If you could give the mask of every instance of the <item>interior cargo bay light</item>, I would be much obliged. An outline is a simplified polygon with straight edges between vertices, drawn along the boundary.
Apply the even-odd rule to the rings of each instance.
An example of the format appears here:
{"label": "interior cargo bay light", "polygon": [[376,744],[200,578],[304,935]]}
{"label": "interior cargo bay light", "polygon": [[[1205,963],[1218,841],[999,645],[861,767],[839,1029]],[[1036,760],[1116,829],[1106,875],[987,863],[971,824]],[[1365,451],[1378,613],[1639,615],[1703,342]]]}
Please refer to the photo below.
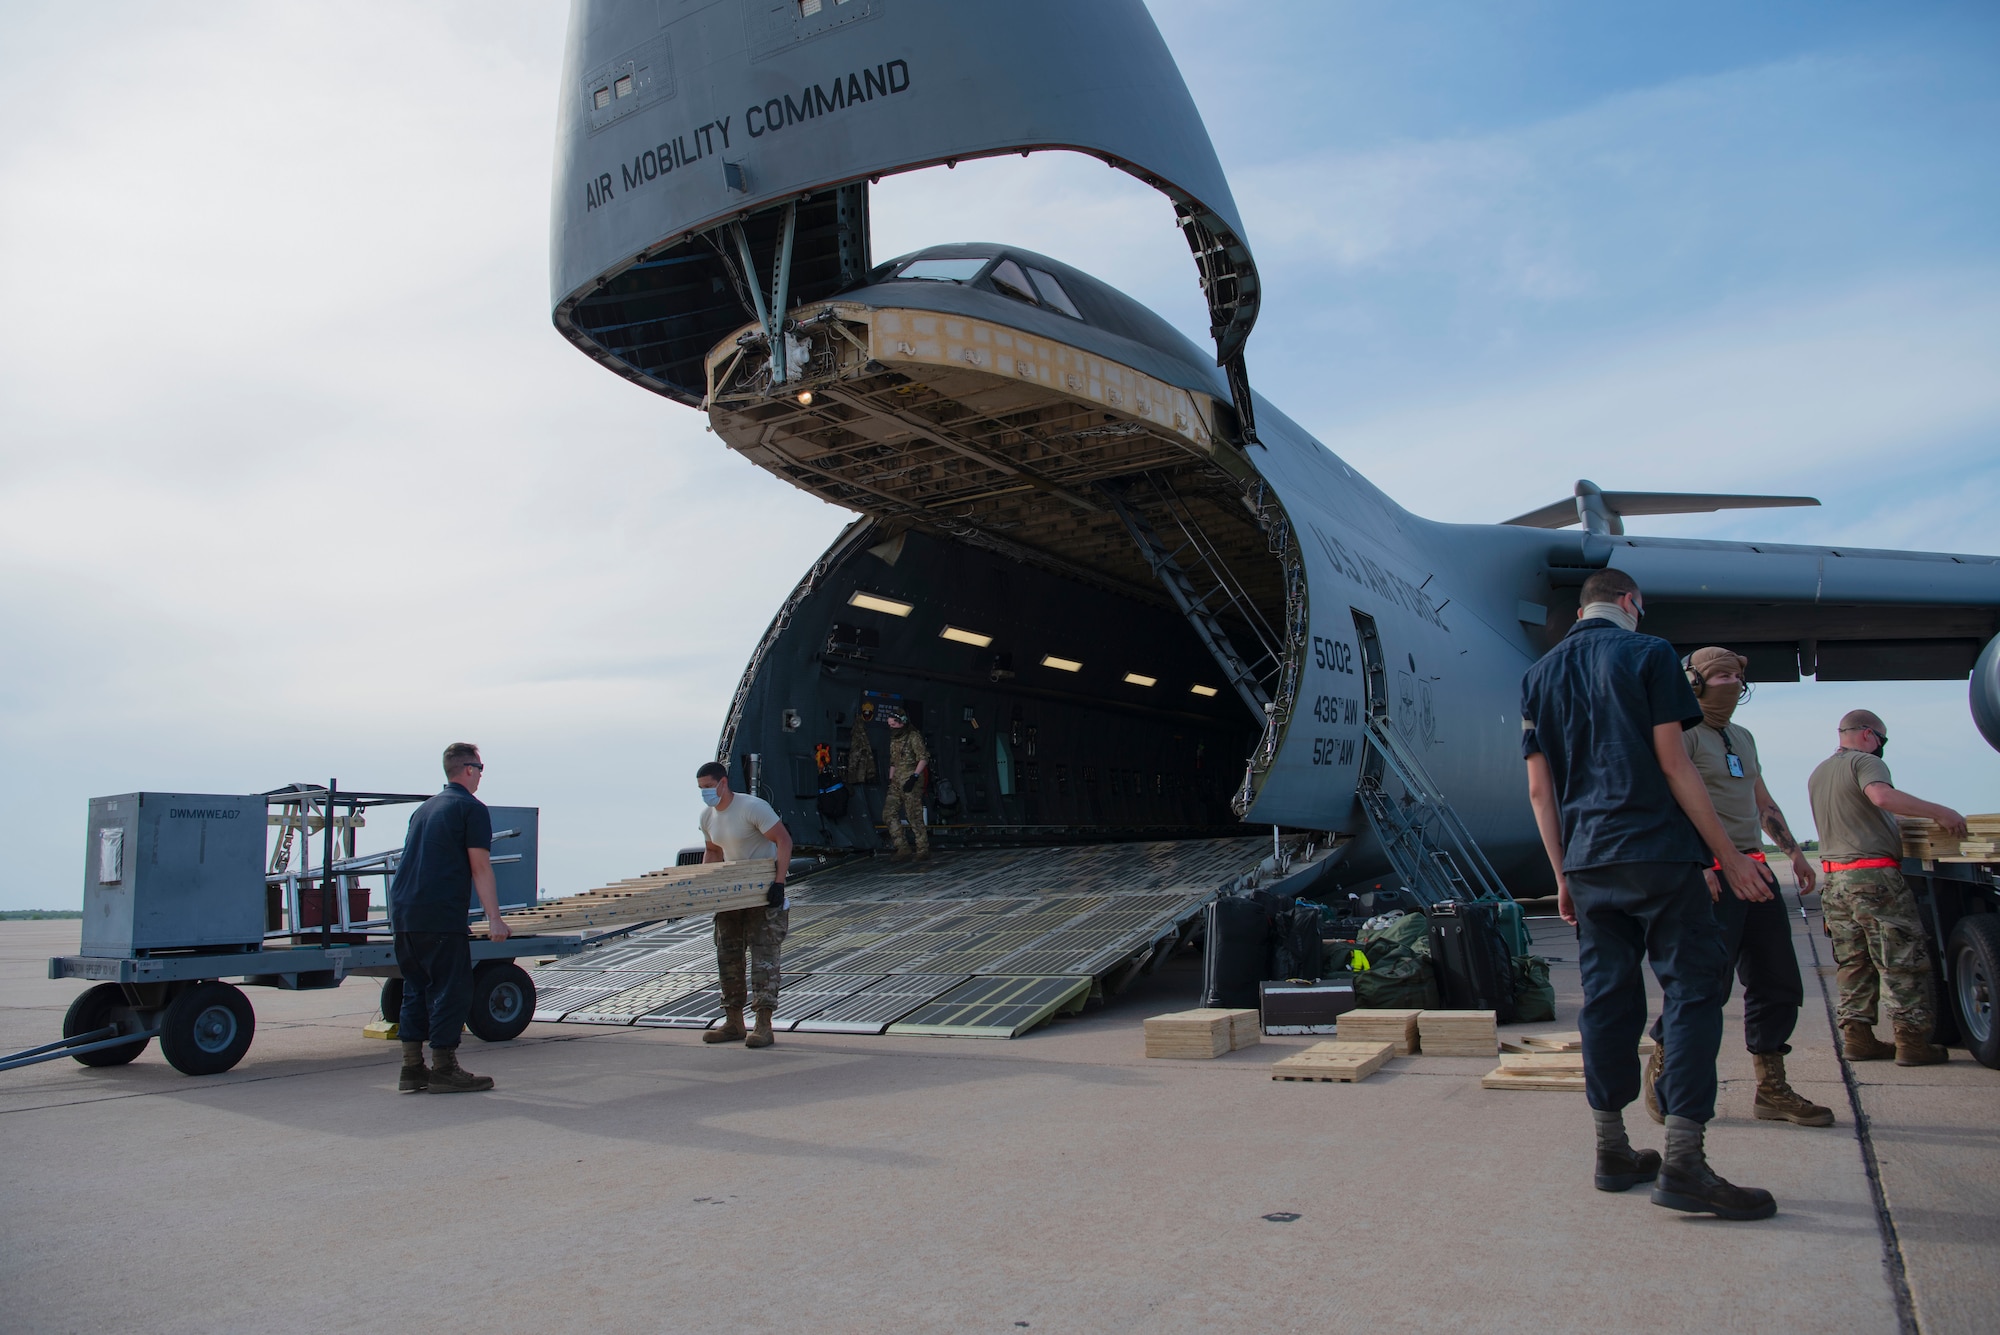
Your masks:
{"label": "interior cargo bay light", "polygon": [[1079,672],[1082,665],[1081,661],[1069,659],[1054,655],[1045,655],[1041,660],[1041,665],[1047,667],[1068,672]]}
{"label": "interior cargo bay light", "polygon": [[1157,678],[1134,672],[1127,672],[1123,678],[1124,683],[1145,687],[1151,687],[1157,684]]}
{"label": "interior cargo bay light", "polygon": [[982,648],[990,646],[994,640],[992,636],[946,624],[940,632],[940,638]]}
{"label": "interior cargo bay light", "polygon": [[915,607],[912,603],[894,599],[862,591],[856,589],[848,599],[850,605],[899,617],[908,617]]}

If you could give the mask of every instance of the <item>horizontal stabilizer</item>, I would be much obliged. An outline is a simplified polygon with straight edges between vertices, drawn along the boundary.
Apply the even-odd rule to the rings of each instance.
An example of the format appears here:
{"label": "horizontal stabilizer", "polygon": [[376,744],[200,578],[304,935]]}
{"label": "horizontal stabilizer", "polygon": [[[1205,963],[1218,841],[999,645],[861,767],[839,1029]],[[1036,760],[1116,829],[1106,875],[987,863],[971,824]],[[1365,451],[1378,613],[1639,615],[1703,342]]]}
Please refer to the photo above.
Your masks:
{"label": "horizontal stabilizer", "polygon": [[1813,497],[1696,493],[1605,491],[1585,479],[1576,483],[1574,496],[1504,521],[1507,525],[1558,529],[1581,523],[1590,532],[1623,534],[1623,517],[1641,515],[1700,514],[1729,510],[1820,506],[1820,501]]}

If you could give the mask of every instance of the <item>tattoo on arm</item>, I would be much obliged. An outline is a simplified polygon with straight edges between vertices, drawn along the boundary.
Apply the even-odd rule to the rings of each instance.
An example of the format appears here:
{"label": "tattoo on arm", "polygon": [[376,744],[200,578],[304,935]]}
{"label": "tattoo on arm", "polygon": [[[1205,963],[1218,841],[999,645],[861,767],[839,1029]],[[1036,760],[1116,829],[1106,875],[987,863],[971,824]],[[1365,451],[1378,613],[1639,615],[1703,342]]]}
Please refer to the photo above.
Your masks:
{"label": "tattoo on arm", "polygon": [[1762,827],[1779,849],[1789,855],[1801,852],[1796,840],[1789,830],[1781,811],[1775,806],[1764,809]]}

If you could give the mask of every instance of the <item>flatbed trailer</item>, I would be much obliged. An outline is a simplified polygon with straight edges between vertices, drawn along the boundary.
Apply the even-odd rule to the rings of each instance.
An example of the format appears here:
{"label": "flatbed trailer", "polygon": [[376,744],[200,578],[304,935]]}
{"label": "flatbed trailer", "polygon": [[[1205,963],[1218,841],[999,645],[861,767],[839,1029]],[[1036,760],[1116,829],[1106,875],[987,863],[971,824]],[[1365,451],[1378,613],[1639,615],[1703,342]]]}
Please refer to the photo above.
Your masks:
{"label": "flatbed trailer", "polygon": [[1940,1000],[1938,1041],[1966,1048],[1981,1065],[2000,1070],[2000,1024],[1996,1023],[1995,994],[2000,985],[2000,862],[1971,858],[1940,857],[1932,859],[1903,859],[1902,871],[1915,896],[1932,948],[1934,974]]}
{"label": "flatbed trailer", "polygon": [[[168,1062],[187,1075],[219,1074],[234,1067],[247,1052],[255,1032],[255,1012],[243,990],[224,979],[238,979],[245,985],[306,991],[335,987],[351,975],[383,978],[383,1018],[393,1020],[401,998],[401,976],[390,939],[343,944],[269,946],[256,950],[107,957],[78,955],[51,958],[48,977],[92,980],[97,984],[76,997],[65,1016],[61,1040],[0,1059],[0,1070],[68,1057],[90,1066],[122,1065],[135,1060],[156,1037]],[[472,939],[473,997],[466,1028],[483,1041],[503,1041],[518,1036],[533,1018],[536,990],[530,974],[513,962],[519,958],[565,956],[582,948],[580,936],[523,935],[498,943],[482,938]]]}

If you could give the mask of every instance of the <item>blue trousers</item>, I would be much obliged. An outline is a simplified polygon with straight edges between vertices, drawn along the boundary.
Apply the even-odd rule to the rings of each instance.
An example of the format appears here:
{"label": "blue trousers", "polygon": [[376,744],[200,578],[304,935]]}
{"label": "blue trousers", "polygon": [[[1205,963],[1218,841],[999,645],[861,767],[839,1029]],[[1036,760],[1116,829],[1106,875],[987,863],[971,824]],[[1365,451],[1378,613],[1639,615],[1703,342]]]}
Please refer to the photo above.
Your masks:
{"label": "blue trousers", "polygon": [[1625,863],[1566,873],[1577,916],[1584,1001],[1580,1017],[1587,1102],[1596,1110],[1620,1110],[1639,1097],[1642,1065],[1636,1050],[1646,1025],[1647,1005],[1640,964],[1649,962],[1662,988],[1665,1066],[1656,1088],[1664,1113],[1705,1123],[1713,1118],[1717,1086],[1716,1068],[1728,974],[1728,952],[1699,866],[1691,863]]}
{"label": "blue trousers", "polygon": [[473,974],[468,934],[463,933],[397,932],[394,938],[395,956],[404,980],[403,1000],[398,1022],[398,1038],[403,1041],[428,1041],[434,1048],[457,1048],[471,1001]]}
{"label": "blue trousers", "polygon": [[[1746,1051],[1755,1054],[1788,1054],[1805,993],[1794,948],[1790,916],[1773,879],[1774,899],[1752,903],[1739,899],[1726,888],[1711,907],[1722,932],[1728,959],[1744,989],[1743,1026]],[[1725,973],[1721,1001],[1727,1003],[1731,990],[1730,977]],[[1656,1018],[1650,1032],[1655,1039],[1663,1039],[1662,1023]]]}

